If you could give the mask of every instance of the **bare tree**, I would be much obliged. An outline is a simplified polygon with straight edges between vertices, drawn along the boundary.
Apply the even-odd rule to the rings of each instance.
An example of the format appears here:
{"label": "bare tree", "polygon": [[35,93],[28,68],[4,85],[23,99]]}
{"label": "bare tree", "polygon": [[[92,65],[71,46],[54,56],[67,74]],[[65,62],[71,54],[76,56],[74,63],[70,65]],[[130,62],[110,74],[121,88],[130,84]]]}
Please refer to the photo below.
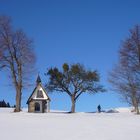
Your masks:
{"label": "bare tree", "polygon": [[114,67],[114,68],[110,74],[109,79],[110,83],[111,83],[116,91],[118,91],[127,102],[135,107],[135,111],[139,114],[139,109],[138,107],[140,103],[140,26],[136,25],[131,31],[130,29],[130,34],[128,38],[124,41],[121,48],[120,47],[119,56],[119,60],[118,65]]}
{"label": "bare tree", "polygon": [[27,74],[31,72],[31,71],[34,66],[35,60],[35,55],[32,46],[32,42],[26,35],[22,30],[16,30],[12,27],[10,18],[5,16],[0,16],[0,50],[1,54],[0,59],[0,67],[2,68],[6,68],[9,72],[12,79],[12,82],[15,88],[16,92],[16,105],[15,112],[19,112],[21,109],[21,103],[22,91],[25,81]]}
{"label": "bare tree", "polygon": [[99,79],[100,81],[99,75],[97,71],[89,71],[84,68],[85,67],[80,64],[77,64],[69,65],[65,63],[63,66],[63,71],[58,70],[58,68],[52,68],[48,70],[47,74],[49,77],[49,81],[46,85],[47,90],[52,91],[57,91],[63,93],[65,93],[70,96],[72,104],[71,109],[71,113],[74,113],[75,111],[75,105],[77,100],[83,93],[87,93],[88,92],[93,94],[99,92],[103,92],[105,91],[103,87],[99,84]]}

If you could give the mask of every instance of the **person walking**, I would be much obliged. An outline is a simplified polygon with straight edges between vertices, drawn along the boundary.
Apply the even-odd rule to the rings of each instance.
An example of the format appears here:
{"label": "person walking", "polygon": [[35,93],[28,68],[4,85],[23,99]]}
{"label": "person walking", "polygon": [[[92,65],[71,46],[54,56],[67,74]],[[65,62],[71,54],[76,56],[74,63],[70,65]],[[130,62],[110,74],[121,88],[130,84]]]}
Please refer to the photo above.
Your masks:
{"label": "person walking", "polygon": [[101,106],[99,104],[97,107],[98,113],[102,112],[101,111]]}

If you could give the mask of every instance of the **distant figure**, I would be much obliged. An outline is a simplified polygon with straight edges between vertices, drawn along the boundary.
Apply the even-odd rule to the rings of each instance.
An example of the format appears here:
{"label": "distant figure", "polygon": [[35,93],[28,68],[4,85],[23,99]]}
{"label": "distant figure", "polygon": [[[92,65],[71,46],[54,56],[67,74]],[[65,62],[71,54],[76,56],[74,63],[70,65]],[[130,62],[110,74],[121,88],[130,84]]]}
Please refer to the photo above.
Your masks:
{"label": "distant figure", "polygon": [[99,114],[101,111],[101,106],[99,104],[97,107]]}

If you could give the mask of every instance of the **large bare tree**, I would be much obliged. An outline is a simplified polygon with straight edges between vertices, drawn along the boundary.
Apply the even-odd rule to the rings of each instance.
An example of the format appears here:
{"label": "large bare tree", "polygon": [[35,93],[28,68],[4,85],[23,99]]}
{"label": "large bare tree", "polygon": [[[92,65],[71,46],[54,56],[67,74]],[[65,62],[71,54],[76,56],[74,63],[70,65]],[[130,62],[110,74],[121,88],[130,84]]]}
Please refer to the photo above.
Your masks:
{"label": "large bare tree", "polygon": [[130,30],[130,34],[128,38],[123,41],[122,46],[119,51],[119,60],[118,65],[116,65],[110,74],[109,80],[110,82],[113,86],[116,91],[118,91],[127,102],[135,107],[135,111],[139,114],[139,107],[138,107],[140,103],[140,26],[136,25],[133,29]]}
{"label": "large bare tree", "polygon": [[33,69],[35,61],[35,56],[32,45],[33,45],[32,42],[26,35],[22,30],[16,30],[12,27],[11,20],[9,17],[5,16],[0,16],[0,53],[1,51],[0,60],[0,67],[7,69],[11,78],[16,91],[16,105],[15,112],[19,112],[21,109],[21,103],[22,91],[25,81],[27,77],[27,74],[31,74],[30,73]]}
{"label": "large bare tree", "polygon": [[47,90],[52,91],[57,91],[61,93],[66,93],[71,99],[72,104],[71,109],[71,113],[74,113],[75,111],[75,105],[77,100],[82,94],[86,93],[90,93],[95,94],[93,93],[101,92],[105,91],[103,87],[99,84],[100,79],[99,75],[97,71],[94,71],[86,70],[85,67],[80,64],[77,64],[69,65],[65,63],[62,68],[64,69],[62,71],[57,68],[52,68],[48,70],[47,75],[49,76],[49,80],[47,84],[46,85]]}

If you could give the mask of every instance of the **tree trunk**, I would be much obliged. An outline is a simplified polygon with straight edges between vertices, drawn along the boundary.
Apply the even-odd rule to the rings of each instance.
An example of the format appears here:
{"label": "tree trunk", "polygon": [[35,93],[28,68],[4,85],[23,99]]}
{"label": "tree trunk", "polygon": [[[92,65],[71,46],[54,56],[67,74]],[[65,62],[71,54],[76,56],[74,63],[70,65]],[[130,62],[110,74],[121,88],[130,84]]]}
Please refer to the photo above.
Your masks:
{"label": "tree trunk", "polygon": [[136,108],[136,114],[140,114],[138,105],[134,108]]}
{"label": "tree trunk", "polygon": [[136,114],[140,114],[139,109],[139,105],[137,100],[135,96],[133,98],[133,103],[135,110]]}
{"label": "tree trunk", "polygon": [[75,113],[75,96],[71,96],[71,100],[72,104],[71,109],[71,113]]}
{"label": "tree trunk", "polygon": [[18,88],[16,92],[16,103],[15,112],[20,112],[21,110],[21,97],[22,93],[21,95],[21,90]]}

